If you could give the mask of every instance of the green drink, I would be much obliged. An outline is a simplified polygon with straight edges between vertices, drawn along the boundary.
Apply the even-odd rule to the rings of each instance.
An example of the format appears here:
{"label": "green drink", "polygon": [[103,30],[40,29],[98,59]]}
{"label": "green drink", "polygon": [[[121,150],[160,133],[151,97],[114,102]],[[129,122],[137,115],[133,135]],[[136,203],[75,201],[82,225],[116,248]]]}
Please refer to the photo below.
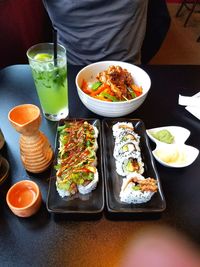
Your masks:
{"label": "green drink", "polygon": [[32,73],[36,88],[39,98],[43,112],[46,118],[53,121],[57,121],[68,116],[69,111],[68,106],[68,92],[67,75],[66,52],[64,47],[58,44],[57,59],[55,63],[53,56],[53,44],[47,43],[43,44],[39,44],[32,47],[27,51],[27,55],[29,59],[29,63],[32,69]]}

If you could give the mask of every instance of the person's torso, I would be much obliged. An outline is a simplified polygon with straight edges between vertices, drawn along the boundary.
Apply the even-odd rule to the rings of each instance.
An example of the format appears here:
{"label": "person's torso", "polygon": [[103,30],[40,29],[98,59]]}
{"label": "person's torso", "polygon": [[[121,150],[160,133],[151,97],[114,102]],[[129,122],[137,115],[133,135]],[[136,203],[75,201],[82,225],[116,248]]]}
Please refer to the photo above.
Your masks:
{"label": "person's torso", "polygon": [[59,40],[67,49],[68,59],[69,63],[81,65],[101,60],[121,60],[135,63],[139,63],[140,51],[145,32],[146,24],[147,0],[117,0],[113,1],[99,0],[43,0],[44,3],[54,26],[58,31]]}

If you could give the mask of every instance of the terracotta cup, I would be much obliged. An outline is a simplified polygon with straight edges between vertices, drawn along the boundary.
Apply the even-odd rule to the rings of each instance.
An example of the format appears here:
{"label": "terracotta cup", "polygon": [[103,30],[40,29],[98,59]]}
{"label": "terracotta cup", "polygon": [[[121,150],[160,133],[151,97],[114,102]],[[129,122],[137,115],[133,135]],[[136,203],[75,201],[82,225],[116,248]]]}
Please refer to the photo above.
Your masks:
{"label": "terracotta cup", "polygon": [[8,191],[6,197],[6,201],[9,207],[14,214],[20,217],[27,217],[31,216],[36,213],[39,209],[41,205],[42,201],[42,197],[41,192],[38,186],[35,182],[28,180],[23,180],[14,184]]}

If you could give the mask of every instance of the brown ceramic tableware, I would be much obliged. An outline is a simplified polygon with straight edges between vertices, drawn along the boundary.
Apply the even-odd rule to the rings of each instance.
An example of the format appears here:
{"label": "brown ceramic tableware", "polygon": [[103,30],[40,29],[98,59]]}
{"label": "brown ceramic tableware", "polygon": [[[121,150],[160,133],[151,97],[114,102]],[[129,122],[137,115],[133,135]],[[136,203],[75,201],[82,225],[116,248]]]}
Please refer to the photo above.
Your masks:
{"label": "brown ceramic tableware", "polygon": [[52,161],[53,157],[53,152],[51,147],[47,138],[39,129],[41,122],[41,117],[40,110],[37,106],[30,104],[24,104],[15,107],[11,109],[8,115],[8,119],[17,132],[21,133],[19,142],[20,144],[20,149],[21,159],[26,170],[35,173],[39,173],[45,171],[50,165]]}
{"label": "brown ceramic tableware", "polygon": [[1,184],[7,179],[9,172],[9,164],[8,162],[4,157],[0,156],[0,184]]}
{"label": "brown ceramic tableware", "polygon": [[9,207],[14,214],[20,217],[29,217],[36,213],[39,209],[41,205],[42,201],[42,196],[39,188],[37,184],[34,182],[30,180],[23,180],[14,184],[8,191],[6,197],[6,201]]}

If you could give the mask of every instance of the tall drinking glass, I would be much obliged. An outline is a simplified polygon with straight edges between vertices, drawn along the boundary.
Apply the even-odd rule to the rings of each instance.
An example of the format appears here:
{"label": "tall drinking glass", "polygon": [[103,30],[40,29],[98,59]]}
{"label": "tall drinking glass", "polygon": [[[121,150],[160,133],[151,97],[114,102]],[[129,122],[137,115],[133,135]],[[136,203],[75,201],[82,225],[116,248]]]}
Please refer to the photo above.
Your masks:
{"label": "tall drinking glass", "polygon": [[52,121],[57,121],[67,117],[69,112],[68,103],[68,94],[67,71],[67,64],[66,49],[62,45],[58,44],[57,47],[57,59],[54,59],[54,47],[53,43],[41,43],[33,46],[28,49],[27,55],[32,72],[33,77],[38,95],[43,112],[46,118]]}

